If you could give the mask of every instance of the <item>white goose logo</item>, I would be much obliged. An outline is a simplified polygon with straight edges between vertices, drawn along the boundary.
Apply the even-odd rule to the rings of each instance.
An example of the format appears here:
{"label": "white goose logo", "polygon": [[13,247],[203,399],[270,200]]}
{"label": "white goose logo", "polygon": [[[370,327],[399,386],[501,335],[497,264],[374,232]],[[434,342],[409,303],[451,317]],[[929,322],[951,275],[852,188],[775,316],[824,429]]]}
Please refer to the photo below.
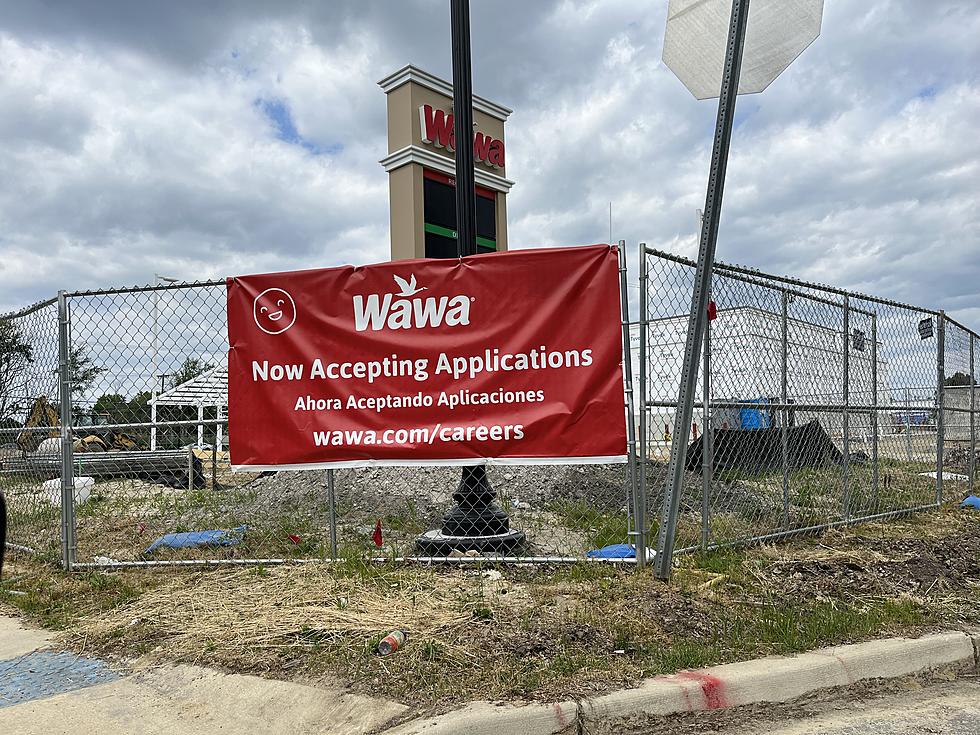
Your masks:
{"label": "white goose logo", "polygon": [[424,287],[417,287],[416,277],[412,274],[409,282],[397,275],[393,275],[393,277],[400,290],[396,295],[400,297],[410,297],[428,288]]}

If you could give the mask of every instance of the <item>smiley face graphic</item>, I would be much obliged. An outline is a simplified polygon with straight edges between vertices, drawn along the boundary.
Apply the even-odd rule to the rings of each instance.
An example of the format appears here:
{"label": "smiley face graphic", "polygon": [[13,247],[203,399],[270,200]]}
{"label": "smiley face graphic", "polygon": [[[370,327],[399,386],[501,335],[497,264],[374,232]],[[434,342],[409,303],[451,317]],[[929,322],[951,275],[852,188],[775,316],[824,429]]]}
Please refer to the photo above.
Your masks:
{"label": "smiley face graphic", "polygon": [[290,294],[284,290],[277,288],[269,288],[258,295],[254,300],[253,313],[256,324],[264,332],[274,335],[283,333],[293,325],[296,319],[296,306]]}

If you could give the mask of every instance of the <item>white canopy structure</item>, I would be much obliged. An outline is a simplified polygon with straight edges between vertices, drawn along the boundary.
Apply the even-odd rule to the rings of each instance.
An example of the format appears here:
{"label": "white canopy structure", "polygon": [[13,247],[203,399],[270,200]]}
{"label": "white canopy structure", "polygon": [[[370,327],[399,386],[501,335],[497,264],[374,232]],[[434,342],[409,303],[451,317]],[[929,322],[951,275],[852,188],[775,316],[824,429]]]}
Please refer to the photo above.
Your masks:
{"label": "white canopy structure", "polygon": [[[197,429],[197,444],[203,444],[204,407],[214,407],[216,411],[216,447],[219,451],[223,450],[223,420],[226,414],[228,395],[228,374],[227,363],[212,368],[187,381],[159,394],[150,400],[152,424],[157,424],[157,406],[190,406],[197,407],[198,424]],[[151,428],[150,449],[156,450],[156,426]]]}

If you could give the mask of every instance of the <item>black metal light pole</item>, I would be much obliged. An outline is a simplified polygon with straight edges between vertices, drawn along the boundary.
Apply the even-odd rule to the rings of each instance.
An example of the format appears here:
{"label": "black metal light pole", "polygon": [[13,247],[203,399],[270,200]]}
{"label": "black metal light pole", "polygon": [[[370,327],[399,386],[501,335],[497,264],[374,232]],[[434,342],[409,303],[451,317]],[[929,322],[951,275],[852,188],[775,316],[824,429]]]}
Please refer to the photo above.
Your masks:
{"label": "black metal light pole", "polygon": [[472,90],[469,12],[469,0],[450,0],[451,4],[454,133],[456,145],[455,155],[457,236],[458,253],[460,257],[476,254],[475,174],[472,142],[473,132]]}
{"label": "black metal light pole", "polygon": [[[489,483],[484,464],[463,467],[460,484],[453,495],[456,505],[444,516],[441,529],[426,532],[416,541],[422,552],[434,556],[468,550],[508,552],[525,542],[525,533],[510,529],[508,515],[494,503],[495,494]],[[473,148],[473,117],[469,9],[469,0],[450,0],[454,96],[453,103],[455,146],[456,204],[456,227],[459,258],[476,254],[476,202]]]}

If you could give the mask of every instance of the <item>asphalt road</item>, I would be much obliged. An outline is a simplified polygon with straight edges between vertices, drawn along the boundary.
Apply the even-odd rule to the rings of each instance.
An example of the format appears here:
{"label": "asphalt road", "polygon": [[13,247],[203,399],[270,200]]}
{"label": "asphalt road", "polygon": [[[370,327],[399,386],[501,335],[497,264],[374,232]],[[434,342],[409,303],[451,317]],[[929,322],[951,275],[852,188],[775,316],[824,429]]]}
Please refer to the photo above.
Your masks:
{"label": "asphalt road", "polygon": [[923,688],[847,702],[826,701],[813,708],[812,715],[786,721],[757,721],[719,730],[726,735],[921,735],[927,734],[956,735],[980,735],[980,680],[973,677],[954,681],[929,684]]}

